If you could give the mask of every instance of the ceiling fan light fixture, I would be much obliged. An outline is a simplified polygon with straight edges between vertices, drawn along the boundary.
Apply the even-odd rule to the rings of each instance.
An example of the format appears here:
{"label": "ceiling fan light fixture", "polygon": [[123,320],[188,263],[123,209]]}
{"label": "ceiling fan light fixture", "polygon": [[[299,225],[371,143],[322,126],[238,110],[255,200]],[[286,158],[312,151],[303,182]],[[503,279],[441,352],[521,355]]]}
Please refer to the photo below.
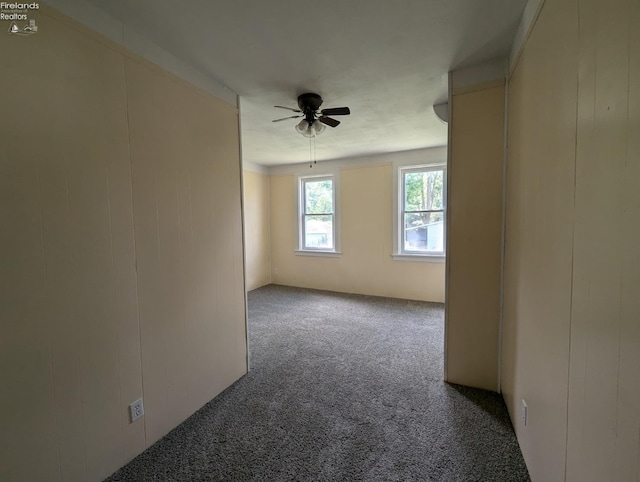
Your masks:
{"label": "ceiling fan light fixture", "polygon": [[314,134],[310,127],[309,123],[304,119],[297,124],[295,128],[298,133],[306,137],[312,137]]}
{"label": "ceiling fan light fixture", "polygon": [[325,131],[327,125],[333,128],[337,127],[341,122],[328,116],[331,115],[349,115],[351,110],[347,107],[342,107],[325,109],[318,111],[323,102],[322,97],[314,93],[306,93],[298,96],[298,109],[278,105],[273,107],[289,110],[301,115],[296,115],[274,120],[271,122],[278,122],[293,118],[305,117],[295,126],[297,132],[307,138],[313,138]]}
{"label": "ceiling fan light fixture", "polygon": [[321,123],[317,119],[310,123],[305,119],[304,119],[298,123],[295,128],[297,132],[304,136],[309,138],[314,137],[322,133],[327,128]]}
{"label": "ceiling fan light fixture", "polygon": [[318,120],[317,119],[312,123],[311,128],[315,131],[316,135],[320,135],[326,128],[326,126]]}

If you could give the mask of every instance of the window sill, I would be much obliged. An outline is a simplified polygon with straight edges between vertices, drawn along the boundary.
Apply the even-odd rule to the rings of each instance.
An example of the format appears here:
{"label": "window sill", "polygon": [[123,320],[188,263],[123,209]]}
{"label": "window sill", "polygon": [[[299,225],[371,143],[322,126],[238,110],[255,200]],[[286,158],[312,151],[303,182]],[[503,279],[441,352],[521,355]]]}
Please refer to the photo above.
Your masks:
{"label": "window sill", "polygon": [[298,256],[324,257],[331,258],[337,258],[341,257],[342,253],[341,252],[333,251],[311,250],[294,250],[294,254]]}
{"label": "window sill", "polygon": [[446,255],[436,255],[414,254],[406,254],[392,254],[391,256],[394,261],[424,262],[429,263],[435,263],[440,264],[444,263],[446,259]]}

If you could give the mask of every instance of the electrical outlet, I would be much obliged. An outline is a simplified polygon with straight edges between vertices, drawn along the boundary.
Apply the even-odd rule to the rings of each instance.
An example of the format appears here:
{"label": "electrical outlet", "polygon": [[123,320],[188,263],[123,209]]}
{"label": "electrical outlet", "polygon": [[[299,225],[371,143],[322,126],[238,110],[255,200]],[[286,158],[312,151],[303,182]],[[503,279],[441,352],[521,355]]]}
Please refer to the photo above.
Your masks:
{"label": "electrical outlet", "polygon": [[141,398],[129,404],[131,423],[133,423],[144,415],[143,399]]}
{"label": "electrical outlet", "polygon": [[523,398],[521,401],[522,405],[521,410],[521,416],[523,424],[526,428],[527,425],[528,417],[528,406],[525,400]]}

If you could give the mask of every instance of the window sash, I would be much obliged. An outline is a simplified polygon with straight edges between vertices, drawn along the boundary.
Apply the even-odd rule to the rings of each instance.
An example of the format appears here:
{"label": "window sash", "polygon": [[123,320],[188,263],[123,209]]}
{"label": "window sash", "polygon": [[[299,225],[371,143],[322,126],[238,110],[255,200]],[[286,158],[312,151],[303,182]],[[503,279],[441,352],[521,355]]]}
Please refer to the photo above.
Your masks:
{"label": "window sash", "polygon": [[[412,254],[441,255],[444,251],[444,210],[431,210],[433,211],[413,212],[404,212],[402,218],[402,238],[401,242],[402,248],[402,252]],[[428,215],[435,214],[434,218],[429,217],[426,224],[419,224],[409,229],[407,216],[415,215],[426,214]],[[424,248],[411,246],[412,242],[415,244],[425,244]],[[409,232],[413,230],[414,234],[412,240],[409,239]],[[439,249],[429,249],[429,245],[439,246]],[[418,234],[421,229],[423,234]]]}
{"label": "window sash", "polygon": [[[400,206],[398,220],[398,252],[402,254],[437,256],[443,256],[445,252],[446,220],[446,167],[440,165],[435,166],[419,166],[399,169],[400,175],[400,189],[399,196]],[[407,209],[407,194],[406,190],[407,176],[409,174],[434,172],[435,171],[442,172],[443,191],[442,194],[442,207],[437,209],[422,210],[416,209]],[[435,242],[442,245],[442,249],[437,250],[419,249],[412,249],[408,244],[406,222],[407,215],[428,215],[441,213],[442,233],[438,235],[439,239]],[[429,228],[424,225],[426,229],[425,240],[422,241],[427,243],[429,235]]]}
{"label": "window sash", "polygon": [[[334,240],[334,215],[330,213],[328,214],[305,214],[303,217],[302,227],[303,231],[303,249],[310,250],[331,250],[335,249]],[[330,218],[330,220],[325,222],[325,224],[329,224],[331,229],[330,233],[322,232],[318,232],[312,233],[307,231],[307,224],[309,220],[313,220],[319,218]]]}
{"label": "window sash", "polygon": [[401,212],[409,214],[415,213],[419,213],[417,214],[424,213],[442,212],[445,210],[443,209],[434,209],[430,210],[405,210]]}
{"label": "window sash", "polygon": [[[335,180],[333,176],[315,176],[307,178],[301,178],[300,195],[300,249],[311,251],[328,251],[332,252],[336,250],[335,201],[336,196],[335,189]],[[333,210],[330,212],[315,212],[309,213],[307,202],[307,185],[311,183],[323,182],[324,181],[330,181],[331,185],[331,206]],[[318,246],[317,243],[312,241],[310,235],[314,234],[318,234],[317,239],[321,241],[323,233],[308,233],[307,220],[330,217],[329,223],[331,232],[325,234],[330,234],[326,243],[321,243],[325,245]]]}

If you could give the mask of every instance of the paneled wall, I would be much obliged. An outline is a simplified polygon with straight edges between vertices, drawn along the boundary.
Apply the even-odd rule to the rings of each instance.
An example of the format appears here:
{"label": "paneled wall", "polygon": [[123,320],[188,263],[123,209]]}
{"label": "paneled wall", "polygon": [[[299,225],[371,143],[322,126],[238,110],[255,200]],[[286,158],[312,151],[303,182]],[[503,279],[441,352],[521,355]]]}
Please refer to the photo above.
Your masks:
{"label": "paneled wall", "polygon": [[244,321],[244,293],[237,110],[131,59],[125,59],[127,83],[136,246],[142,358],[146,407],[147,444],[158,439],[242,375],[245,370],[246,331]]}
{"label": "paneled wall", "polygon": [[[563,480],[566,449],[566,412],[568,377],[574,199],[576,85],[577,53],[577,19],[574,15],[576,4],[572,2],[547,2],[509,83],[506,246],[505,261],[503,339],[502,390],[533,480]],[[525,430],[520,416],[522,398],[528,405],[528,423]]]}
{"label": "paneled wall", "polygon": [[247,290],[252,290],[271,283],[270,227],[269,208],[270,203],[269,194],[269,174],[252,168],[244,168],[243,173],[243,183],[245,236],[246,276]]}
{"label": "paneled wall", "polygon": [[579,25],[579,44],[575,210],[569,387],[567,479],[573,481],[640,480],[640,296],[640,147],[640,1],[618,0],[604,3],[596,0],[581,0],[576,14]]}
{"label": "paneled wall", "polygon": [[[7,113],[0,118],[0,445],[0,479],[10,481],[101,480],[147,447],[246,372],[246,356],[237,110],[133,56],[44,6],[37,13],[38,34],[27,37],[0,34],[0,48],[6,68],[0,69],[0,102]],[[143,395],[147,415],[133,424],[129,423],[128,404]]]}
{"label": "paneled wall", "polygon": [[498,361],[500,306],[500,276],[502,233],[502,189],[504,150],[504,78],[490,83],[453,91],[451,101],[449,178],[448,201],[449,210],[446,330],[447,381],[497,391],[498,387]]}
{"label": "paneled wall", "polygon": [[[507,205],[502,389],[533,481],[628,481],[640,478],[640,304],[637,297],[640,290],[640,199],[637,186],[640,181],[640,64],[640,1],[546,0],[509,82]],[[524,426],[520,414],[522,398],[528,403],[528,423]]]}

